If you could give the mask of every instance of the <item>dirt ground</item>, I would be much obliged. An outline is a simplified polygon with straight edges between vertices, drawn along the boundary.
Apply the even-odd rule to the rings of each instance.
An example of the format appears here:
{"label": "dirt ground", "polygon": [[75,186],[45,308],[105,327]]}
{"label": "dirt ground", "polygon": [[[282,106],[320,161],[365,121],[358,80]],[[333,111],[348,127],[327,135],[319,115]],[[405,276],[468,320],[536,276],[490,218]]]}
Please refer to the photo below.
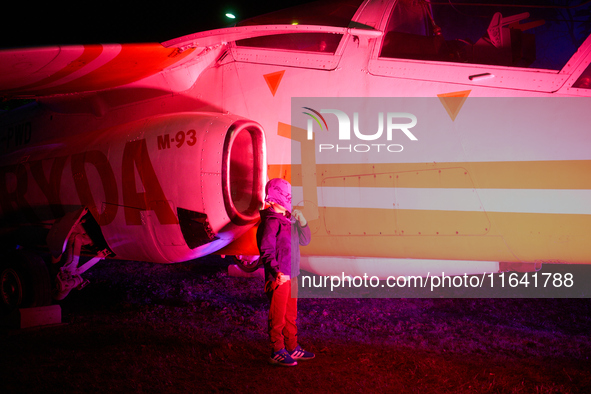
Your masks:
{"label": "dirt ground", "polygon": [[266,331],[267,300],[262,291],[262,278],[234,278],[226,274],[230,259],[210,257],[169,266],[135,262],[108,261],[95,266],[89,273],[90,285],[61,302],[64,325],[24,330],[0,329],[0,393],[138,393],[297,392],[458,393],[591,393],[591,303],[589,299],[484,299],[412,298],[299,299],[300,344],[317,354],[316,358],[292,368],[273,367],[266,362],[270,353]]}

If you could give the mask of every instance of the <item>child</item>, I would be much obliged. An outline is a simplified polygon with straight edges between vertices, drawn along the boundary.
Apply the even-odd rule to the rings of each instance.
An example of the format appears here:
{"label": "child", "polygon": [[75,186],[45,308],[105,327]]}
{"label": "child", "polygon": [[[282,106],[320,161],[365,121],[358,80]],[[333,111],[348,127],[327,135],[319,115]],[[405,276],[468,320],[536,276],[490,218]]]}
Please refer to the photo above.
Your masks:
{"label": "child", "polygon": [[291,185],[283,179],[276,178],[269,181],[266,186],[266,201],[270,206],[260,212],[261,222],[257,231],[257,242],[265,271],[265,292],[270,300],[268,327],[270,339],[273,347],[270,363],[283,366],[297,366],[297,360],[306,360],[314,358],[314,354],[304,350],[297,344],[297,277],[300,272],[300,262],[299,245],[308,245],[312,236],[306,220],[301,212],[297,210],[291,212]]}

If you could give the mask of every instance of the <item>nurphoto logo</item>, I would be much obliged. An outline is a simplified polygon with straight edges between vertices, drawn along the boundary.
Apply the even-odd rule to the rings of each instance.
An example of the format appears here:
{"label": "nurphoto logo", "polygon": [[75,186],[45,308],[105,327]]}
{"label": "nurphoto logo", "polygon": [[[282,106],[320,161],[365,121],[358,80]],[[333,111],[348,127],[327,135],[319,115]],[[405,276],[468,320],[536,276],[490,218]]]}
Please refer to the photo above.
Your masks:
{"label": "nurphoto logo", "polygon": [[328,124],[325,118],[321,114],[330,114],[335,115],[338,122],[338,141],[352,141],[351,124],[352,122],[354,139],[362,141],[370,141],[375,143],[347,144],[319,144],[319,152],[327,151],[340,152],[342,151],[363,153],[375,150],[376,151],[401,152],[404,147],[400,144],[377,143],[384,140],[383,136],[385,128],[385,141],[390,142],[395,134],[401,132],[411,141],[418,141],[417,137],[409,130],[417,125],[417,117],[411,113],[403,112],[387,112],[384,117],[384,112],[377,112],[374,117],[377,115],[377,131],[371,132],[368,130],[361,131],[360,124],[360,116],[359,112],[353,112],[353,122],[350,117],[346,112],[336,109],[322,109],[318,111],[308,107],[303,107],[307,112],[302,112],[310,117],[307,121],[307,140],[313,140],[315,122],[321,130],[329,131]]}

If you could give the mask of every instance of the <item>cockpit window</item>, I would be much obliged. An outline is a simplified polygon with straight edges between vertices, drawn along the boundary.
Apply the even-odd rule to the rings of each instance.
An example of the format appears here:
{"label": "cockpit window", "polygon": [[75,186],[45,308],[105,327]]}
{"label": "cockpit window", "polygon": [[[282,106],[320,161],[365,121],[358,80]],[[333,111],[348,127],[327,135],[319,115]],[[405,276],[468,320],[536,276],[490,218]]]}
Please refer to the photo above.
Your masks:
{"label": "cockpit window", "polygon": [[429,31],[426,17],[427,13],[426,11],[427,4],[415,1],[403,0],[398,0],[397,4],[394,8],[389,20],[386,30],[388,32],[396,32],[424,36],[429,35]]}
{"label": "cockpit window", "polygon": [[587,89],[591,89],[591,65],[589,65],[583,72],[576,81],[573,85],[574,88]]}
{"label": "cockpit window", "polygon": [[[558,6],[540,7],[504,7],[500,5],[482,6],[478,4],[470,5],[465,1],[458,4],[445,0],[398,0],[389,18],[380,53],[381,58],[398,58],[455,62],[560,70],[577,50],[589,33],[591,20],[591,3],[585,2],[579,7],[566,9]],[[494,3],[503,3],[505,0],[499,0]]]}
{"label": "cockpit window", "polygon": [[439,32],[434,30],[434,24],[429,23],[430,10],[428,4],[423,1],[411,0],[398,0],[390,16],[384,37],[383,44],[380,56],[385,57],[414,59],[427,60],[439,60],[443,61],[447,60],[443,43],[443,38]]}
{"label": "cockpit window", "polygon": [[[237,26],[270,25],[276,24],[283,25],[316,25],[340,27],[347,27],[363,0],[351,0],[345,1],[335,0],[316,2],[297,6],[239,22]],[[342,37],[342,34],[326,33],[290,33],[258,37],[235,41],[236,45],[242,47],[248,47],[267,48],[298,51],[334,53]]]}
{"label": "cockpit window", "polygon": [[278,35],[257,37],[236,41],[236,46],[266,48],[300,51],[334,53],[342,37],[342,34],[322,33],[294,33],[290,34],[284,34]]}

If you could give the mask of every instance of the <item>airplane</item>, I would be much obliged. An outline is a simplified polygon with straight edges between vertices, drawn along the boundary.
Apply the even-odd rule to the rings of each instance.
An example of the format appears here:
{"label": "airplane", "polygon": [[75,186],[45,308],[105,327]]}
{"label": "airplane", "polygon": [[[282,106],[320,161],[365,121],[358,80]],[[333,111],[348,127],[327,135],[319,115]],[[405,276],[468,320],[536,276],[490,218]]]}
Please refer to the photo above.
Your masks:
{"label": "airplane", "polygon": [[[313,241],[302,249],[302,269],[321,275],[424,275],[438,271],[453,274],[536,270],[543,263],[585,264],[591,262],[591,218],[590,201],[591,136],[586,132],[591,84],[591,39],[548,18],[557,9],[531,8],[544,18],[531,17],[529,12],[495,11],[487,19],[470,17],[478,12],[458,12],[459,4],[420,0],[324,0],[245,20],[235,26],[196,33],[160,43],[57,46],[0,50],[0,95],[11,109],[0,114],[0,214],[3,254],[0,276],[2,305],[9,308],[45,305],[86,284],[83,273],[105,258],[175,264],[215,253],[235,256],[246,271],[258,267],[255,234],[267,179],[282,177],[293,183],[293,204],[302,210],[312,230]],[[38,251],[50,252],[51,262],[45,262]]]}

